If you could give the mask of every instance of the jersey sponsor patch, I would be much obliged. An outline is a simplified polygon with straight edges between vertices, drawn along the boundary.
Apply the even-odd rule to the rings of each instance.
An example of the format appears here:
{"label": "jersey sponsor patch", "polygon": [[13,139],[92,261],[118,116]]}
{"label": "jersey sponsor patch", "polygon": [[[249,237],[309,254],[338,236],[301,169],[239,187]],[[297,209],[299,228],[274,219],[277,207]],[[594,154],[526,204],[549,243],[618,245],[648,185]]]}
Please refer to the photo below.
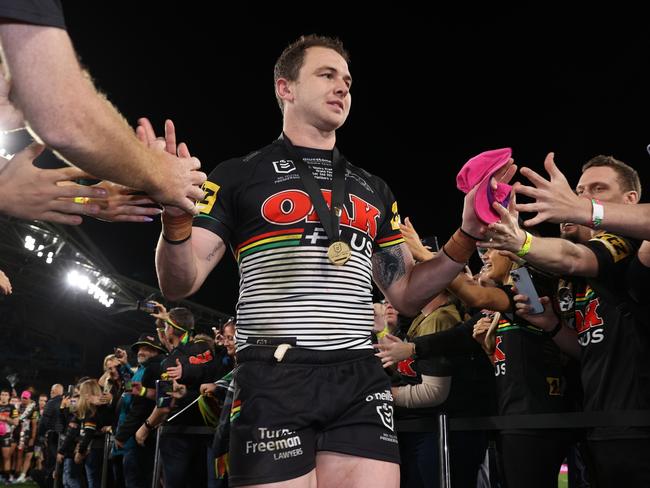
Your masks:
{"label": "jersey sponsor patch", "polygon": [[209,181],[205,181],[202,187],[203,190],[206,194],[203,200],[197,203],[197,207],[200,213],[209,214],[211,211],[216,200],[217,194],[220,188],[220,186],[213,182]]}
{"label": "jersey sponsor patch", "polygon": [[[277,192],[267,198],[263,203],[260,210],[262,216],[267,222],[277,225],[293,225],[299,222],[314,223],[320,223],[319,218],[308,194],[302,190],[293,189]],[[353,193],[348,194],[348,205],[343,207],[340,219],[340,225],[362,231],[374,239],[377,234],[381,217],[381,213],[379,209]],[[322,194],[327,206],[331,208],[331,190],[324,189]]]}
{"label": "jersey sponsor patch", "polygon": [[603,244],[611,255],[614,261],[617,262],[625,258],[630,255],[631,251],[630,247],[626,241],[617,235],[606,233],[602,233],[593,237],[590,241],[597,241]]}
{"label": "jersey sponsor patch", "polygon": [[401,222],[400,217],[398,211],[397,203],[396,201],[392,203],[391,211],[392,215],[393,215],[391,219],[391,229],[394,230],[399,230],[399,225]]}

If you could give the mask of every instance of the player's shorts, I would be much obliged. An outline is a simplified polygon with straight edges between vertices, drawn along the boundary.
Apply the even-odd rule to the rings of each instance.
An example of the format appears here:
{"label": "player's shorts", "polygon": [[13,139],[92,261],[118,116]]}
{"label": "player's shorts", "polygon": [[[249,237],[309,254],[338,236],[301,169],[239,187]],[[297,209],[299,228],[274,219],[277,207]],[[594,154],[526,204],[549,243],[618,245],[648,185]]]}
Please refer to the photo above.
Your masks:
{"label": "player's shorts", "polygon": [[0,437],[0,447],[4,448],[8,448],[12,446],[11,445],[15,443],[15,442],[12,437],[12,433],[7,433],[1,436]]}
{"label": "player's shorts", "polygon": [[280,363],[273,356],[274,348],[251,346],[238,353],[238,366],[235,372],[235,393],[231,414],[230,437],[230,463],[229,482],[231,486],[237,486],[285,481],[305,475],[315,468],[317,451],[328,451],[395,463],[399,463],[399,451],[394,426],[393,405],[389,380],[373,350],[316,351],[296,348],[289,349]]}
{"label": "player's shorts", "polygon": [[23,433],[22,438],[21,437],[19,429],[15,429],[18,431],[18,435],[14,437],[14,441],[17,445],[18,449],[26,453],[33,452],[33,446],[29,446],[29,440],[31,436],[31,430],[28,430]]}
{"label": "player's shorts", "polygon": [[23,448],[23,452],[27,454],[28,453],[33,453],[34,451],[34,446],[30,446],[27,438],[25,441],[25,444]]}

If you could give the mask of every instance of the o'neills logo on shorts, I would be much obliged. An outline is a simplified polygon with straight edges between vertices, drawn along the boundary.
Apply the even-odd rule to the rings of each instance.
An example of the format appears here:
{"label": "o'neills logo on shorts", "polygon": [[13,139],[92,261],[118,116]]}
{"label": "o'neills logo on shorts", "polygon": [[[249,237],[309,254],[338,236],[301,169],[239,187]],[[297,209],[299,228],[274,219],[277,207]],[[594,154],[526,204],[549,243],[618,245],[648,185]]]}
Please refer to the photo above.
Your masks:
{"label": "o'neills logo on shorts", "polygon": [[264,428],[258,428],[259,437],[260,441],[246,441],[246,449],[245,454],[251,454],[273,452],[274,461],[298,456],[303,454],[300,436],[296,435],[295,431],[291,431],[287,429],[282,429],[276,430]]}
{"label": "o'neills logo on shorts", "polygon": [[387,401],[393,401],[393,397],[391,391],[389,390],[385,390],[382,392],[378,392],[367,395],[365,399],[367,401],[365,402],[380,401],[384,402]]}

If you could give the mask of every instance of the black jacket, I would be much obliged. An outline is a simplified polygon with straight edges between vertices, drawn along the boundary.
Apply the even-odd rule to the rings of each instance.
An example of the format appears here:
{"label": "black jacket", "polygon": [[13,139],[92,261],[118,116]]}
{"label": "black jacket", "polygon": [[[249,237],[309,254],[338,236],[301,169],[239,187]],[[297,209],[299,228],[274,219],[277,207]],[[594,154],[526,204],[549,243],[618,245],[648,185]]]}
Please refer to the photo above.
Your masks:
{"label": "black jacket", "polygon": [[64,416],[61,411],[61,403],[64,396],[60,395],[50,399],[45,406],[40,420],[38,426],[38,437],[45,437],[48,431],[52,431],[60,433],[64,431],[66,425]]}

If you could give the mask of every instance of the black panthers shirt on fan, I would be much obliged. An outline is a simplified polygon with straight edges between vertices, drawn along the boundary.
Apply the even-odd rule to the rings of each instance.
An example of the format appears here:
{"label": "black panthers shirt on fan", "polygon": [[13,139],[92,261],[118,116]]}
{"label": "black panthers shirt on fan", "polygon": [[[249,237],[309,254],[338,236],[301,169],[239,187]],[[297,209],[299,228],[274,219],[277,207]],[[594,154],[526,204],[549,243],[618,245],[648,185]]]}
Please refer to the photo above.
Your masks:
{"label": "black panthers shirt on fan", "polygon": [[[283,342],[315,350],[372,349],[370,336],[373,323],[371,257],[374,251],[403,243],[395,199],[384,181],[349,163],[346,170],[344,208],[340,218],[341,240],[349,244],[352,252],[350,261],[337,267],[328,260],[327,250],[330,243],[283,142],[279,140],[245,157],[228,160],[218,165],[203,186],[208,196],[199,204],[200,214],[194,219],[194,226],[211,230],[229,244],[240,268],[240,291],[237,309],[237,351],[251,344],[277,344]],[[332,151],[298,148],[297,150],[312,172],[329,206],[331,199],[332,171]]]}
{"label": "black panthers shirt on fan", "polygon": [[[562,369],[562,358],[559,348],[543,330],[512,314],[502,314],[498,324],[495,340],[494,362],[499,415],[535,414],[544,413],[564,412],[569,410],[564,398],[565,384]],[[502,288],[512,299],[513,293],[510,285]]]}
{"label": "black panthers shirt on fan", "polygon": [[[582,349],[581,360],[585,411],[617,411],[650,409],[650,349],[648,345],[648,315],[640,316],[628,291],[625,279],[629,267],[633,260],[639,243],[623,237],[603,232],[593,237],[586,245],[595,255],[598,261],[598,277],[576,281],[575,292],[575,326]],[[614,438],[629,438],[650,437],[650,431],[646,428],[607,427],[593,429],[588,438],[595,440]]]}

